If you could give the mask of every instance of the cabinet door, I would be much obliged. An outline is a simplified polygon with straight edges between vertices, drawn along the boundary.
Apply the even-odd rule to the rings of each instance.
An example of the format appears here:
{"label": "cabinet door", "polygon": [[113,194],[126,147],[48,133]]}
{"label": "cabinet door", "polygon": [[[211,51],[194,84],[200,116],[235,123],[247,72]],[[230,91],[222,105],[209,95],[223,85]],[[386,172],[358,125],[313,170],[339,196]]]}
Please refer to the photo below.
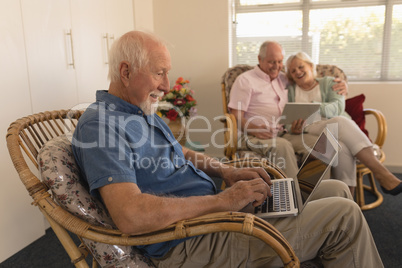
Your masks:
{"label": "cabinet door", "polygon": [[5,133],[11,122],[32,112],[25,52],[23,28],[22,26],[20,2],[13,0],[0,0],[0,7],[0,79],[2,87],[2,102],[0,108],[0,127],[2,134],[0,141],[0,169],[2,174],[0,192],[0,211],[1,215],[0,226],[0,263],[45,234],[44,219],[38,208],[31,205],[32,200],[19,178],[10,158],[6,145]]}
{"label": "cabinet door", "polygon": [[70,5],[69,0],[60,0],[56,1],[50,0],[21,0],[21,6],[25,36],[28,69],[32,99],[33,112],[65,108],[66,110],[76,104],[77,100],[77,93],[73,51],[71,35],[69,35],[71,28]]}
{"label": "cabinet door", "polygon": [[71,0],[74,48],[76,59],[78,94],[78,100],[80,103],[91,102],[95,101],[95,92],[98,90],[108,90],[108,78],[107,80],[108,69],[107,54],[108,42],[106,16],[106,8],[103,0]]}
{"label": "cabinet door", "polygon": [[133,30],[133,13],[132,0],[121,0],[117,1],[111,0],[71,0],[74,48],[76,59],[78,94],[78,99],[80,103],[93,102],[95,99],[95,94],[96,90],[107,90],[109,85],[108,74],[108,51],[114,40],[123,34],[128,31]]}
{"label": "cabinet door", "polygon": [[110,0],[106,0],[107,12],[107,27],[109,35],[112,38],[111,43],[113,40],[118,38],[126,32],[134,30],[134,24],[133,5],[132,0],[122,0],[118,1]]}

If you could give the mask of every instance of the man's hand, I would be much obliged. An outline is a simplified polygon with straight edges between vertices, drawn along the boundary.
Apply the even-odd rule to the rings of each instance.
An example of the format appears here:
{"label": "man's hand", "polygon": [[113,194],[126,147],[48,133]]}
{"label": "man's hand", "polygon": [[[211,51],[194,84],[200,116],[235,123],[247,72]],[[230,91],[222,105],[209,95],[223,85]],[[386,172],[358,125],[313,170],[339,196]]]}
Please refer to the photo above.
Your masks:
{"label": "man's hand", "polygon": [[340,79],[340,78],[336,78],[333,80],[337,83],[332,87],[333,90],[337,92],[337,94],[345,96],[349,95],[348,94],[348,83],[347,85],[346,81]]}
{"label": "man's hand", "polygon": [[255,206],[261,205],[266,199],[268,194],[270,194],[270,189],[268,185],[265,181],[260,178],[250,180],[246,181],[238,181],[232,186],[226,189],[217,195],[222,206],[228,211],[238,211],[242,209],[251,203]]}

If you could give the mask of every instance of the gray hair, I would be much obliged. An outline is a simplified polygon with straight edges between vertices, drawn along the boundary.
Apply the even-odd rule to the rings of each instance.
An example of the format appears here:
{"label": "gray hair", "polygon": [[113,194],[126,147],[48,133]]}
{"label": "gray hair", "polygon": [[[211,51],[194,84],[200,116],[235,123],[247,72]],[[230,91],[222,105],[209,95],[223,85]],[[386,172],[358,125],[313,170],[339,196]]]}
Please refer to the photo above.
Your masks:
{"label": "gray hair", "polygon": [[149,63],[150,56],[150,52],[147,46],[149,40],[153,41],[159,45],[166,46],[164,42],[159,38],[153,34],[139,31],[132,31],[125,34],[113,43],[111,48],[109,52],[109,74],[108,76],[111,82],[116,82],[120,80],[120,63],[123,61],[127,61],[130,65],[134,73],[147,67]]}
{"label": "gray hair", "polygon": [[313,76],[315,77],[317,76],[316,65],[311,58],[307,53],[300,51],[302,52],[298,52],[289,56],[286,62],[286,75],[289,81],[290,81],[294,83],[293,77],[292,79],[289,68],[292,61],[296,58],[303,61],[308,64],[312,67]]}
{"label": "gray hair", "polygon": [[282,54],[285,55],[285,52],[281,44],[275,41],[265,41],[265,42],[261,44],[259,51],[259,55],[258,53],[259,58],[264,59],[266,57],[267,47],[273,44],[275,44],[279,46],[282,50]]}

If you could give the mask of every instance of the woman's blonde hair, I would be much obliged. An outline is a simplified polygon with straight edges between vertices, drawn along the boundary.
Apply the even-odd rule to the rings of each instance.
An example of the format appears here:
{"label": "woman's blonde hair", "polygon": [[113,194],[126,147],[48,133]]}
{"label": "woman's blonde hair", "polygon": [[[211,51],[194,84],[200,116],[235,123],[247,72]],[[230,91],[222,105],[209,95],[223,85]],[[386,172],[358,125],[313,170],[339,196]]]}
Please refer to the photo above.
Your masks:
{"label": "woman's blonde hair", "polygon": [[295,58],[299,59],[303,61],[311,66],[314,78],[317,76],[316,66],[314,62],[313,62],[311,58],[307,53],[303,52],[298,52],[295,54],[293,54],[289,56],[286,62],[286,75],[290,83],[295,83],[290,73],[290,65]]}

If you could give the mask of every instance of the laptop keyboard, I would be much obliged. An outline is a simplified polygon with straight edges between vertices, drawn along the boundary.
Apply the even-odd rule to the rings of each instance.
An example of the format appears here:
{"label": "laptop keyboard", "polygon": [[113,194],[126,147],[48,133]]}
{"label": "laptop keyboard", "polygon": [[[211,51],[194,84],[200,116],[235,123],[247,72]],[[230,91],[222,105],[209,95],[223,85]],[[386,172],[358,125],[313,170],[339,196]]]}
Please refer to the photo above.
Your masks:
{"label": "laptop keyboard", "polygon": [[286,181],[282,181],[278,180],[274,182],[271,188],[272,197],[267,197],[267,200],[261,205],[256,207],[255,209],[255,213],[278,212],[286,211],[290,211],[290,206],[289,189],[289,185]]}

